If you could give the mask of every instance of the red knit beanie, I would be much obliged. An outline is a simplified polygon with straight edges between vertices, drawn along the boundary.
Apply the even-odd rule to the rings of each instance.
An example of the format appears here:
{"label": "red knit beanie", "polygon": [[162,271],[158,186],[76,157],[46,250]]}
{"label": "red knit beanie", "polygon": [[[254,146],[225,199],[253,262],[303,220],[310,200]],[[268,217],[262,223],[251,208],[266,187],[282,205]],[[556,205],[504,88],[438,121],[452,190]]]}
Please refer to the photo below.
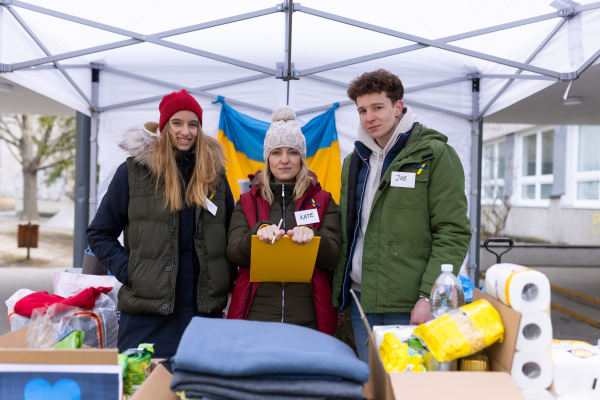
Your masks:
{"label": "red knit beanie", "polygon": [[197,101],[184,89],[179,92],[174,92],[168,95],[164,96],[159,105],[160,117],[159,124],[159,128],[161,132],[166,124],[168,122],[172,115],[182,110],[187,110],[196,113],[199,118],[200,125],[202,125],[202,109]]}

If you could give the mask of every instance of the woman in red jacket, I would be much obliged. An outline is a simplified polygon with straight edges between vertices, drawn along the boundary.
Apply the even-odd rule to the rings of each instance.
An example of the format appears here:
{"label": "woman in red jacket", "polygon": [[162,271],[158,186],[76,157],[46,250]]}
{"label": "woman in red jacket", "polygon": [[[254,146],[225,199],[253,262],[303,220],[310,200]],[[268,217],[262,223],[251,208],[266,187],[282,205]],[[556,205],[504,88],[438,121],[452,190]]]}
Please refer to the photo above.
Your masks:
{"label": "woman in red jacket", "polygon": [[[228,318],[290,323],[308,327],[330,334],[334,334],[337,324],[336,312],[332,304],[330,271],[339,260],[341,239],[339,207],[328,192],[322,190],[315,174],[310,171],[306,162],[306,142],[292,109],[284,106],[275,109],[272,117],[273,121],[265,137],[264,150],[265,168],[256,174],[250,192],[242,194],[234,210],[228,235],[228,255],[231,261],[240,267],[228,314]],[[316,235],[321,238],[311,283],[249,282],[252,234],[267,242],[277,241],[284,235],[290,236],[293,242],[299,245],[310,243]],[[295,216],[295,212],[316,208],[320,221],[310,224],[299,224]],[[285,268],[285,260],[272,260],[278,265]]]}

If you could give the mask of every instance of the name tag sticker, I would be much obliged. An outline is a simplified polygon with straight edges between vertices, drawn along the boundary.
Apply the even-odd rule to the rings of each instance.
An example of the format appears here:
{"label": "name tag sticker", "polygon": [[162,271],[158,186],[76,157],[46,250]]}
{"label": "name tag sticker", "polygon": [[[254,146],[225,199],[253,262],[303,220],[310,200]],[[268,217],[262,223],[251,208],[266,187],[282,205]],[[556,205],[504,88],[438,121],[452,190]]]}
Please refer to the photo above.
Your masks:
{"label": "name tag sticker", "polygon": [[296,224],[297,225],[305,225],[313,223],[317,223],[320,222],[317,209],[310,209],[312,210],[299,211],[295,212]]}
{"label": "name tag sticker", "polygon": [[392,172],[391,179],[391,186],[394,187],[415,188],[415,183],[416,173],[412,172]]}
{"label": "name tag sticker", "polygon": [[208,211],[214,216],[216,216],[218,209],[218,208],[211,200],[207,198],[206,201],[206,206]]}

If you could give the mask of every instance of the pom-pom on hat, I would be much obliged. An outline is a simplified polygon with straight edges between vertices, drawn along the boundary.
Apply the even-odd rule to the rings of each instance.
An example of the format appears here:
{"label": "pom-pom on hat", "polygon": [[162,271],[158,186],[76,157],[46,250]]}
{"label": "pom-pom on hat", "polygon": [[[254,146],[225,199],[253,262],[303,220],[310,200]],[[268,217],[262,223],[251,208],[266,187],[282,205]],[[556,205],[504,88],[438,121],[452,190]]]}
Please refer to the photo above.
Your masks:
{"label": "pom-pom on hat", "polygon": [[299,151],[302,158],[306,159],[306,141],[299,125],[296,120],[296,114],[289,106],[280,106],[274,109],[272,116],[272,123],[267,132],[264,142],[264,151],[263,155],[266,162],[272,150],[276,148],[280,148],[284,147],[293,148]]}
{"label": "pom-pom on hat", "polygon": [[199,118],[200,125],[202,125],[202,109],[197,101],[184,89],[179,92],[174,92],[163,97],[159,105],[160,117],[159,124],[159,128],[161,132],[166,124],[172,116],[174,114],[180,111],[185,110],[191,111],[197,114]]}

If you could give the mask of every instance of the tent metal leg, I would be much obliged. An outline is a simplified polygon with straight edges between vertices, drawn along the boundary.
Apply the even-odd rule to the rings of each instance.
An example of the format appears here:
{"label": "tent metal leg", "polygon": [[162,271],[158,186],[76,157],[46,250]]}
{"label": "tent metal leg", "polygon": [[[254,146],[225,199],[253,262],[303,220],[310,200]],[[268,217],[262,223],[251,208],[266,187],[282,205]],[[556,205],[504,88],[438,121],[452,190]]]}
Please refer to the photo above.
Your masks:
{"label": "tent metal leg", "polygon": [[481,204],[481,161],[480,156],[482,153],[482,134],[483,118],[480,117],[479,110],[479,87],[480,79],[475,77],[472,81],[472,104],[473,116],[471,122],[471,188],[469,197],[470,209],[470,223],[472,235],[469,247],[469,262],[468,267],[469,275],[475,286],[479,287],[480,256],[479,252],[480,248]]}
{"label": "tent metal leg", "polygon": [[76,112],[76,152],[75,163],[74,218],[73,253],[73,268],[81,268],[82,266],[84,252],[87,247],[87,242],[85,236],[85,232],[88,226],[89,212],[88,202],[90,185],[89,176],[89,169],[90,165],[88,163],[90,147],[89,147],[91,123],[91,118],[80,112]]}
{"label": "tent metal leg", "polygon": [[97,110],[98,104],[100,70],[96,68],[92,68],[92,98],[93,106],[91,118],[91,131],[89,144],[90,152],[89,160],[90,164],[89,175],[90,186],[89,195],[89,219],[88,223],[91,223],[96,213],[97,205],[97,160],[98,154],[97,141],[97,137],[99,126],[99,114]]}

